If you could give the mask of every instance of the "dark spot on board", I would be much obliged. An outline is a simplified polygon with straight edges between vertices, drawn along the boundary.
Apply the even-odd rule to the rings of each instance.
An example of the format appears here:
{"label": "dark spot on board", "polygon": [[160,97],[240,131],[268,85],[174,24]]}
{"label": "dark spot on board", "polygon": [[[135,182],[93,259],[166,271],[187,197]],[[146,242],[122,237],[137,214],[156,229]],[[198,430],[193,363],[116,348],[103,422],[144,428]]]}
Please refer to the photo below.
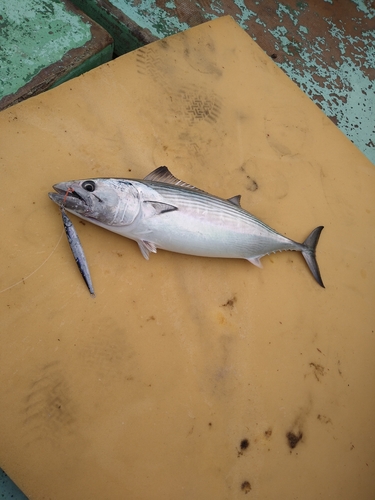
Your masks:
{"label": "dark spot on board", "polygon": [[169,48],[169,44],[168,41],[164,40],[166,39],[161,39],[160,41],[159,39],[160,45],[160,47],[164,49],[168,49]]}
{"label": "dark spot on board", "polygon": [[332,420],[328,417],[325,415],[319,414],[318,413],[317,418],[320,422],[325,424],[332,423]]}
{"label": "dark spot on board", "polygon": [[119,257],[122,257],[123,255],[124,254],[120,252],[116,252]]}
{"label": "dark spot on board", "polygon": [[240,446],[241,450],[244,450],[248,448],[249,446],[249,440],[245,438],[241,441]]}
{"label": "dark spot on board", "polygon": [[155,318],[152,314],[148,319],[147,317],[147,321],[155,321]]}
{"label": "dark spot on board", "polygon": [[227,307],[231,309],[233,309],[234,306],[237,301],[237,298],[235,294],[232,298],[228,299],[226,303],[222,304],[221,308],[222,307]]}
{"label": "dark spot on board", "polygon": [[313,368],[314,375],[318,382],[320,379],[325,374],[325,370],[323,366],[319,364],[312,362],[308,365],[312,368]]}
{"label": "dark spot on board", "polygon": [[248,449],[248,448],[250,444],[248,439],[246,438],[245,438],[241,440],[240,445],[240,450],[238,450],[238,457],[242,456],[243,455],[245,450]]}
{"label": "dark spot on board", "polygon": [[249,481],[244,481],[241,485],[241,490],[246,494],[250,492],[252,488],[251,489],[251,485]]}
{"label": "dark spot on board", "polygon": [[79,220],[79,223],[85,226],[86,224],[83,220]]}
{"label": "dark spot on board", "polygon": [[248,175],[247,176],[248,182],[246,188],[248,190],[252,192],[258,190],[259,186],[257,182]]}
{"label": "dark spot on board", "polygon": [[302,438],[303,437],[303,433],[302,432],[298,432],[298,434],[297,434],[293,432],[288,432],[286,435],[289,447],[292,449],[294,449]]}
{"label": "dark spot on board", "polygon": [[272,429],[271,428],[267,429],[264,433],[265,436],[268,440],[272,435]]}
{"label": "dark spot on board", "polygon": [[208,424],[209,428],[212,428],[212,422],[209,422]]}
{"label": "dark spot on board", "polygon": [[338,372],[341,377],[342,375],[342,373],[340,365],[341,365],[341,361],[339,359],[338,362]]}

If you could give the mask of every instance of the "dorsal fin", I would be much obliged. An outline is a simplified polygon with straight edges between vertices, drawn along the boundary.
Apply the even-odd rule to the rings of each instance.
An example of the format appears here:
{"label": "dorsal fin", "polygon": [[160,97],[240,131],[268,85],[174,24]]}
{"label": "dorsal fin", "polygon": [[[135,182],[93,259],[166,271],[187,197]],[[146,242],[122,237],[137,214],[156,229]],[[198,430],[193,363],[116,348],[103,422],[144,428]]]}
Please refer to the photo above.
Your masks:
{"label": "dorsal fin", "polygon": [[190,189],[204,193],[204,191],[176,178],[169,170],[166,166],[160,166],[145,177],[144,180],[161,182],[182,187]]}
{"label": "dorsal fin", "polygon": [[241,199],[241,195],[237,195],[227,199],[229,202],[236,206],[241,207],[240,201]]}

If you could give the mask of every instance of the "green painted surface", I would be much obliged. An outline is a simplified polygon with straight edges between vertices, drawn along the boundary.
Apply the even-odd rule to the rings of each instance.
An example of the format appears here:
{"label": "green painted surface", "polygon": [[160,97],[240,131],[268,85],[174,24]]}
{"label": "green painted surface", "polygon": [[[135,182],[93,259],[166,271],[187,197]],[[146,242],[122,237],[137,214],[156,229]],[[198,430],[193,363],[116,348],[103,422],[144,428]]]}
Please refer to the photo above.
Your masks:
{"label": "green painted surface", "polygon": [[80,17],[66,10],[64,5],[59,0],[7,0],[0,3],[0,98],[13,93],[28,82],[44,68],[60,60],[69,50],[83,46],[91,37],[90,25],[83,22]]}

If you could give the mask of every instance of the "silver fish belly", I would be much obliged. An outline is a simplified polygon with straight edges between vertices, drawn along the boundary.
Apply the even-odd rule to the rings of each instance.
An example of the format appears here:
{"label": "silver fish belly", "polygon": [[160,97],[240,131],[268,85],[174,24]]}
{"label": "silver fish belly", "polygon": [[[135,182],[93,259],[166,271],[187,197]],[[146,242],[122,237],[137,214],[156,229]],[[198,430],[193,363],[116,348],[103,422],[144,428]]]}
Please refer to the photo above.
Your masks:
{"label": "silver fish belly", "polygon": [[315,228],[303,243],[296,242],[280,234],[245,210],[240,205],[240,195],[226,200],[209,194],[174,177],[166,167],[160,167],[142,179],[130,179],[100,178],[65,182],[54,185],[55,193],[49,193],[50,198],[60,205],[65,194],[67,210],[84,219],[107,229],[137,241],[143,255],[147,260],[150,252],[156,252],[158,248],[175,252],[207,257],[242,258],[261,268],[260,258],[268,254],[286,250],[300,251],[318,284],[324,287],[316,259],[316,248],[323,226]]}
{"label": "silver fish belly", "polygon": [[86,258],[80,241],[77,233],[71,221],[67,215],[63,206],[61,204],[60,207],[64,227],[70,247],[80,272],[92,296],[95,296],[95,294],[89,270]]}

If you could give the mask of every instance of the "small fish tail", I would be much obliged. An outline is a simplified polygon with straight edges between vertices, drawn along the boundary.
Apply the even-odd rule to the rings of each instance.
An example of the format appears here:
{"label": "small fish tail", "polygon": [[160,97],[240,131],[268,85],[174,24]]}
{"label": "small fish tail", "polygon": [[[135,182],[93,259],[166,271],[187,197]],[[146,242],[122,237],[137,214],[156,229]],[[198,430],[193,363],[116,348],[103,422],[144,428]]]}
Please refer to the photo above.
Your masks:
{"label": "small fish tail", "polygon": [[319,285],[325,288],[321,277],[320,272],[316,258],[316,249],[320,236],[323,226],[319,226],[313,230],[303,243],[303,247],[302,254],[313,276]]}

